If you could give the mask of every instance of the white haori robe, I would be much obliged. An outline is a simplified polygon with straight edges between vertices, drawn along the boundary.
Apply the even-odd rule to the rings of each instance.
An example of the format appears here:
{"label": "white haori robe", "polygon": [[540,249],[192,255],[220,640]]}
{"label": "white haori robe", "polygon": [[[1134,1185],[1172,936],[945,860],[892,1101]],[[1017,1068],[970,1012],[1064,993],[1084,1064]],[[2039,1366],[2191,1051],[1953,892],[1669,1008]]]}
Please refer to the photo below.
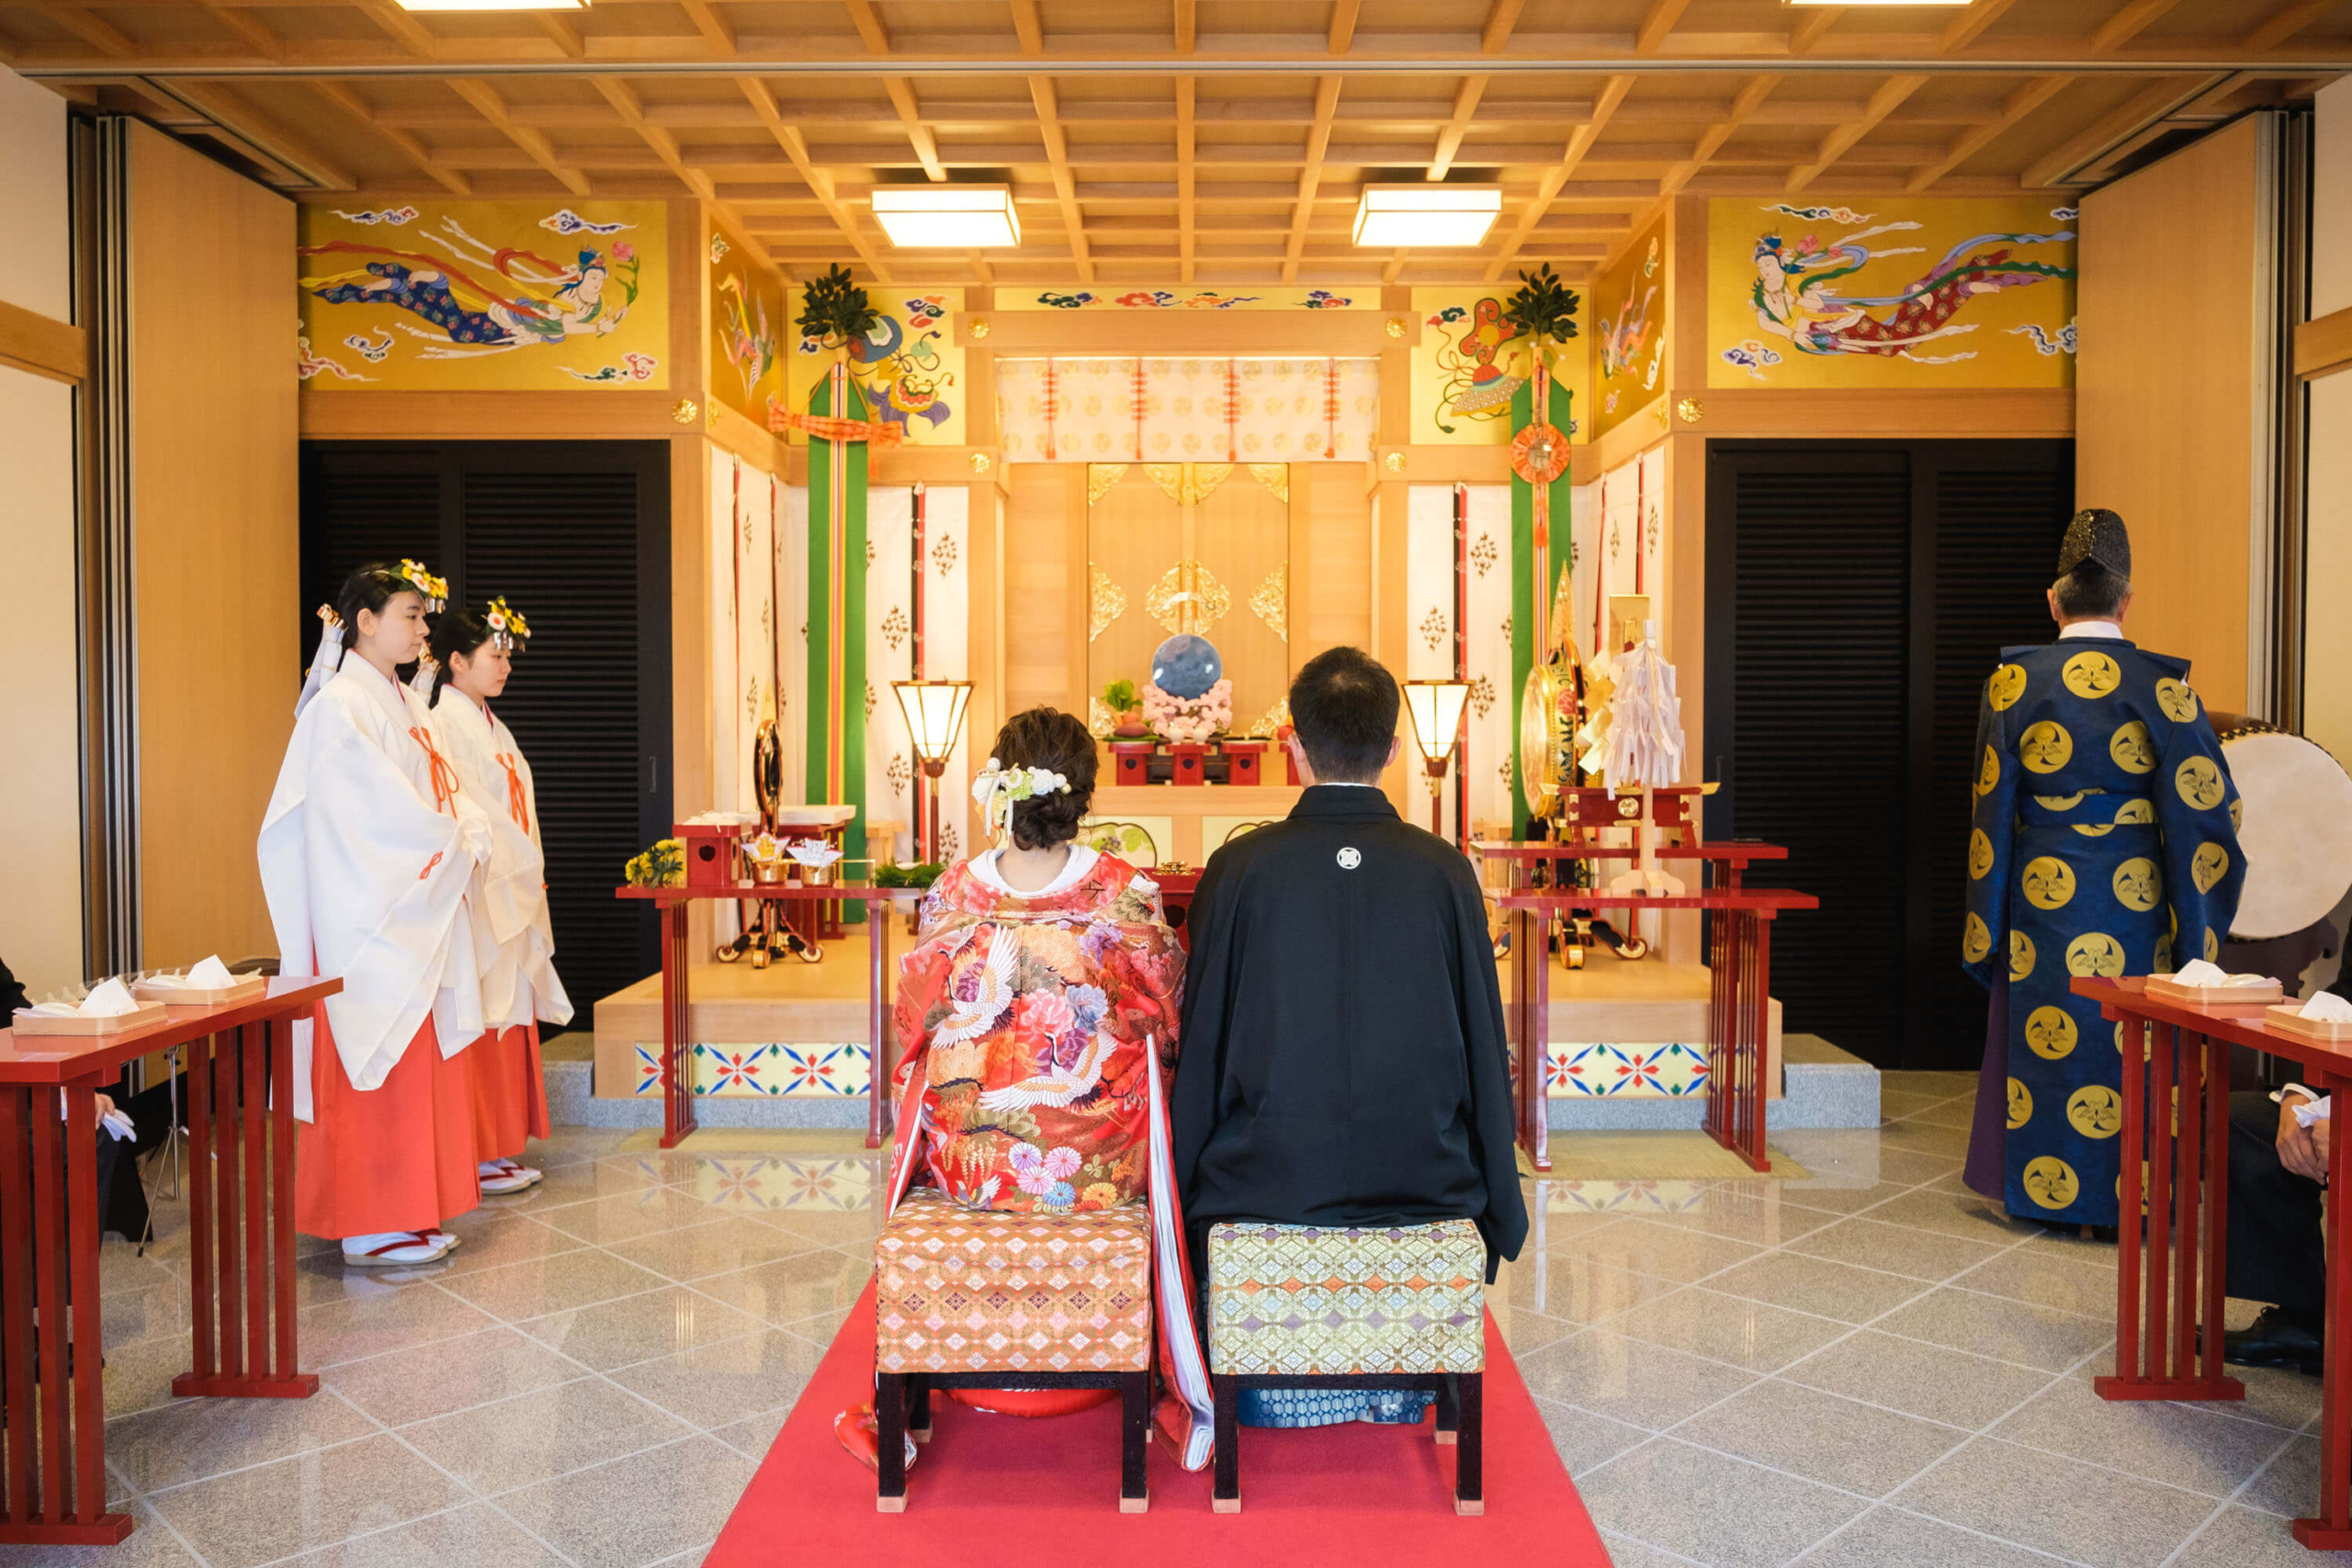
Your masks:
{"label": "white haori robe", "polygon": [[570,1022],[574,1010],[551,963],[554,945],[545,885],[546,865],[532,771],[511,730],[492,712],[452,687],[445,687],[430,711],[433,732],[444,756],[456,767],[464,793],[482,805],[491,821],[492,854],[482,878],[482,900],[496,950],[481,981],[483,1015],[493,1032],[529,1025],[540,1018],[560,1025]]}
{"label": "white haori robe", "polygon": [[[299,717],[258,839],[260,872],[286,976],[338,976],[344,988],[323,1004],[347,1079],[362,1092],[380,1088],[430,1014],[445,1057],[453,1056],[483,1032],[481,974],[492,948],[488,927],[467,897],[492,846],[490,820],[445,761],[438,768],[422,701],[359,658],[350,656]],[[296,1022],[293,1044],[296,1115],[311,1121],[312,1029],[308,1020]]]}

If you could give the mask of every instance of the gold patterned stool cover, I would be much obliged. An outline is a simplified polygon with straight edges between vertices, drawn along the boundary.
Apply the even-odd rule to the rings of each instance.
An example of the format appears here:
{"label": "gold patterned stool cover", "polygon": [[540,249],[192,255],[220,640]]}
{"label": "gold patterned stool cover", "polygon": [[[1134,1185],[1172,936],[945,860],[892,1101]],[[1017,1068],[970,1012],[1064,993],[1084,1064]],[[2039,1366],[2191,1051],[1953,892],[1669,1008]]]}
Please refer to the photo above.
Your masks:
{"label": "gold patterned stool cover", "polygon": [[875,1255],[876,1417],[880,1454],[876,1507],[888,1513],[904,1510],[905,1473],[888,1457],[902,1454],[904,1435],[928,1440],[933,1388],[1113,1388],[1123,1393],[1121,1511],[1143,1512],[1153,1340],[1151,1221],[1144,1202],[1073,1214],[966,1210],[932,1188],[909,1189],[885,1224]]}
{"label": "gold patterned stool cover", "polygon": [[1425,1390],[1436,1394],[1436,1441],[1456,1445],[1456,1512],[1483,1513],[1481,1466],[1486,1246],[1472,1220],[1455,1219],[1426,1224],[1353,1228],[1283,1225],[1253,1221],[1217,1224],[1208,1230],[1208,1337],[1217,1420],[1213,1507],[1222,1514],[1239,1510],[1237,1409],[1241,1390],[1332,1387]]}

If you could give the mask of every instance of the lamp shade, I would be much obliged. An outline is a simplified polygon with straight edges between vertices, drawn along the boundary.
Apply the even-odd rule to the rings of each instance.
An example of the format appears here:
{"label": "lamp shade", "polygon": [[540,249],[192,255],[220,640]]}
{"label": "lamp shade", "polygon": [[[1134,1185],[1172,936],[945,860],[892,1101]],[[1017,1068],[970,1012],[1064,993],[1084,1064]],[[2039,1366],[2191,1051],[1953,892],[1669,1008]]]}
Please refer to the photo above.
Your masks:
{"label": "lamp shade", "polygon": [[1010,187],[1006,186],[944,185],[876,187],[870,197],[873,214],[894,245],[902,248],[1009,248],[1020,244],[1020,227]]}
{"label": "lamp shade", "polygon": [[1449,756],[1456,744],[1462,714],[1469,693],[1468,683],[1459,681],[1414,681],[1404,683],[1404,695],[1419,745],[1426,761],[1434,766]]}
{"label": "lamp shade", "polygon": [[919,761],[944,763],[949,757],[960,733],[973,686],[967,681],[901,681],[891,682]]}
{"label": "lamp shade", "polygon": [[1464,247],[1479,244],[1500,212],[1500,185],[1437,184],[1367,185],[1362,190],[1351,233],[1355,245],[1371,248]]}

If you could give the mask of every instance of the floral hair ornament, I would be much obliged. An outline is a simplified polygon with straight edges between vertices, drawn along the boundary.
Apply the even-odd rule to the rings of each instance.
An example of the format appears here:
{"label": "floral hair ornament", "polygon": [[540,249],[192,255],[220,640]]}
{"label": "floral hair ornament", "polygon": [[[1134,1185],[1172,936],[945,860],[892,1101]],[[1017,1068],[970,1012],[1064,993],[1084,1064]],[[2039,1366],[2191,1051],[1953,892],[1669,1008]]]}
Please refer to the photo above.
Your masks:
{"label": "floral hair ornament", "polygon": [[435,576],[418,560],[402,558],[398,573],[424,598],[428,613],[437,614],[446,608],[448,589],[446,579]]}
{"label": "floral hair ornament", "polygon": [[1051,794],[1068,793],[1069,784],[1065,776],[1042,767],[1005,768],[996,757],[990,757],[983,770],[975,777],[972,788],[973,798],[982,810],[985,830],[992,836],[1009,830],[1012,807],[1016,802]]}
{"label": "floral hair ornament", "polygon": [[510,652],[519,651],[531,635],[525,620],[502,596],[491,600],[486,609],[485,619],[491,632],[491,642]]}

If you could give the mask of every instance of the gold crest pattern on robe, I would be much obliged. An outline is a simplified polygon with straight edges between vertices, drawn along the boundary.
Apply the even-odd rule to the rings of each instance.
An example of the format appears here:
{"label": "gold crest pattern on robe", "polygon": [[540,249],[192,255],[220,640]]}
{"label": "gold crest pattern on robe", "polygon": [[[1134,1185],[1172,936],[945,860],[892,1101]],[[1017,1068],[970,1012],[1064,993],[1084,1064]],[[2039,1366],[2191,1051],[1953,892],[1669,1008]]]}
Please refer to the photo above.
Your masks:
{"label": "gold crest pattern on robe", "polygon": [[2122,1059],[2119,1032],[2071,989],[2072,978],[2165,973],[2194,958],[2214,959],[2228,935],[2245,871],[2235,831],[2237,795],[2183,660],[2143,651],[2125,639],[2087,637],[2007,650],[1984,688],[1976,749],[1962,962],[1977,980],[2008,985],[2006,1206],[2013,1213],[2061,1222],[2112,1225],[2117,1222],[2122,1071],[2141,1065]]}

